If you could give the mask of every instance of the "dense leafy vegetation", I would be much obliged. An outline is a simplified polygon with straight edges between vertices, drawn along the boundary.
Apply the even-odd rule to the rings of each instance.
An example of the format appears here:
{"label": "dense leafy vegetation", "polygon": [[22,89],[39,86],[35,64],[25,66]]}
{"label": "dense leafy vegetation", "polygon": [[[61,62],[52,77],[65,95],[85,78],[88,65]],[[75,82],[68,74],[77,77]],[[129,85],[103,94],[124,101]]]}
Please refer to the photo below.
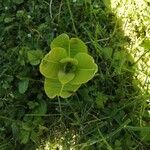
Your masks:
{"label": "dense leafy vegetation", "polygon": [[[26,150],[45,149],[45,145],[51,149],[57,149],[61,147],[65,150],[74,149],[88,150],[109,149],[119,150],[134,149],[147,150],[150,146],[149,107],[149,70],[144,66],[143,71],[146,77],[142,85],[137,77],[140,61],[145,62],[148,66],[149,58],[150,25],[149,10],[150,4],[147,0],[143,0],[144,4],[137,8],[136,2],[131,2],[129,6],[135,7],[135,10],[130,9],[127,16],[126,11],[121,11],[121,6],[126,10],[128,0],[117,1],[103,0],[34,0],[1,0],[0,5],[0,87],[0,149],[5,150]],[[63,33],[67,33],[71,37],[77,37],[83,40],[86,44],[89,50],[89,54],[93,57],[98,67],[98,71],[92,80],[85,84],[81,85],[77,92],[71,91],[72,96],[66,99],[60,98],[49,99],[45,94],[43,85],[44,79],[39,71],[39,65],[44,55],[48,53],[50,49],[50,44],[54,38]],[[127,28],[128,34],[125,34],[123,23],[126,18],[130,24]],[[141,48],[143,53],[139,56],[135,56],[132,50],[141,52]],[[121,13],[123,12],[122,17],[117,17],[117,11]],[[116,4],[116,6],[111,7],[112,4]],[[139,57],[135,61],[134,57]],[[145,65],[140,65],[141,68]]]}

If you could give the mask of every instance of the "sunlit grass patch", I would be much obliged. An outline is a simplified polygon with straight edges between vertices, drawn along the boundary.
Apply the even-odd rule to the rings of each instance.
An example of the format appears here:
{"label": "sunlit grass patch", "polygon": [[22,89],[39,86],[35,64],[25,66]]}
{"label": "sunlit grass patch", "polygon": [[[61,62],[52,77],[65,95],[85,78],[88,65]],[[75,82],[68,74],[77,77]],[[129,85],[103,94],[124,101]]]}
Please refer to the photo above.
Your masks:
{"label": "sunlit grass patch", "polygon": [[136,83],[138,79],[139,81],[138,86],[140,87],[143,92],[147,92],[150,91],[150,45],[148,49],[142,46],[142,42],[143,43],[145,39],[148,39],[150,44],[150,9],[149,2],[145,0],[130,1],[124,0],[121,1],[117,0],[113,1],[113,0],[111,2],[111,9],[122,22],[122,29],[124,33],[124,35],[129,37],[131,41],[129,45],[127,45],[127,47],[128,51],[133,58],[137,68],[135,69],[137,70],[134,77],[135,77]]}

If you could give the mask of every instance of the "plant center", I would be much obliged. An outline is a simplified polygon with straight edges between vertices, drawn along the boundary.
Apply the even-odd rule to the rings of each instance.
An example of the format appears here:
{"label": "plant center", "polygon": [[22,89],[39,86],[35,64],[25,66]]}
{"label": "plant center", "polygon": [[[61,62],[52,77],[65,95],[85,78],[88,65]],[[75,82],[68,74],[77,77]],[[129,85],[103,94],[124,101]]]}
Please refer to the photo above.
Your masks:
{"label": "plant center", "polygon": [[66,74],[72,72],[74,72],[76,67],[75,66],[75,65],[70,62],[67,62],[64,66],[64,71]]}

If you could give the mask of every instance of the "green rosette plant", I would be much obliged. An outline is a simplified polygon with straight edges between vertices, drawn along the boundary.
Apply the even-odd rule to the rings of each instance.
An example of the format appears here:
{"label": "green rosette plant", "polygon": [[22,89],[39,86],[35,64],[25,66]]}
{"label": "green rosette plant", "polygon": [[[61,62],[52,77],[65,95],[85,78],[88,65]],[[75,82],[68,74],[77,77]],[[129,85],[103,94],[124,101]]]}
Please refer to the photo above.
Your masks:
{"label": "green rosette plant", "polygon": [[88,53],[87,47],[82,40],[81,40],[77,38],[71,38],[70,40],[67,34],[61,34],[52,41],[51,46],[51,51],[47,54],[44,57],[41,62],[40,66],[40,70],[41,74],[45,77],[44,88],[46,93],[49,98],[53,98],[57,96],[59,96],[63,98],[66,98],[72,95],[81,85],[81,84],[85,83],[91,79],[92,79],[96,72],[97,72],[97,68],[98,68],[94,61],[94,60]]}

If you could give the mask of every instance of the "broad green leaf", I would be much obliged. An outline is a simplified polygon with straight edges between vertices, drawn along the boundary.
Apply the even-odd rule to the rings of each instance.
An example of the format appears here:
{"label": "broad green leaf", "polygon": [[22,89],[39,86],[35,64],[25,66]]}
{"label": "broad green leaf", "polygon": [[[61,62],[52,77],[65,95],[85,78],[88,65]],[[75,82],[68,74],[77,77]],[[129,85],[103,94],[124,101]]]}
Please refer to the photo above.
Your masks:
{"label": "broad green leaf", "polygon": [[78,63],[78,61],[76,59],[67,57],[68,58],[61,59],[60,63],[61,61],[61,63],[65,63],[69,62],[75,65],[79,64]]}
{"label": "broad green leaf", "polygon": [[63,58],[67,57],[67,54],[65,49],[58,47],[60,48],[55,48],[53,49],[46,55],[45,56],[42,60],[41,64],[40,65],[40,69],[41,75],[42,73],[45,77],[50,78],[56,79],[57,77],[58,72],[60,69],[61,65],[60,60]]}
{"label": "broad green leaf", "polygon": [[51,49],[58,47],[64,48],[64,49],[68,50],[69,46],[69,36],[66,34],[64,33],[60,35],[53,40],[51,44]]}
{"label": "broad green leaf", "polygon": [[40,62],[43,56],[43,52],[40,50],[32,50],[27,52],[28,59],[31,65],[38,65]]}
{"label": "broad green leaf", "polygon": [[93,69],[79,69],[77,70],[74,78],[71,82],[71,84],[76,84],[74,85],[79,84],[86,83],[87,82],[94,77],[94,74],[95,76],[97,66],[94,64],[93,68],[94,67]]}
{"label": "broad green leaf", "polygon": [[69,52],[68,52],[70,57],[74,57],[77,53],[87,53],[87,47],[82,40],[81,40],[77,38],[71,38],[70,43],[70,47]]}
{"label": "broad green leaf", "polygon": [[93,78],[93,77],[97,71],[98,67],[97,66],[94,62],[94,59],[89,55],[85,53],[79,53],[73,58],[77,59],[78,62],[77,69],[75,72],[75,76],[73,80],[72,79],[71,84],[81,84],[86,82]]}
{"label": "broad green leaf", "polygon": [[75,76],[75,74],[71,72],[69,73],[65,73],[64,71],[60,70],[58,74],[58,78],[61,83],[64,84],[65,84],[72,80]]}
{"label": "broad green leaf", "polygon": [[76,91],[80,86],[81,85],[72,85],[68,83],[64,85],[62,84],[61,83],[59,80],[55,79],[50,79],[46,78],[45,80],[44,87],[46,93],[49,98],[53,98],[57,96],[62,96],[60,97],[66,98],[72,95],[72,92]]}
{"label": "broad green leaf", "polygon": [[23,79],[19,81],[18,85],[19,93],[23,94],[24,93],[25,93],[28,88],[29,80],[27,79]]}
{"label": "broad green leaf", "polygon": [[57,96],[58,95],[59,95],[61,87],[62,87],[62,84],[58,81],[60,80],[55,79],[51,79],[45,78],[44,87],[46,93],[49,98],[53,98]]}

